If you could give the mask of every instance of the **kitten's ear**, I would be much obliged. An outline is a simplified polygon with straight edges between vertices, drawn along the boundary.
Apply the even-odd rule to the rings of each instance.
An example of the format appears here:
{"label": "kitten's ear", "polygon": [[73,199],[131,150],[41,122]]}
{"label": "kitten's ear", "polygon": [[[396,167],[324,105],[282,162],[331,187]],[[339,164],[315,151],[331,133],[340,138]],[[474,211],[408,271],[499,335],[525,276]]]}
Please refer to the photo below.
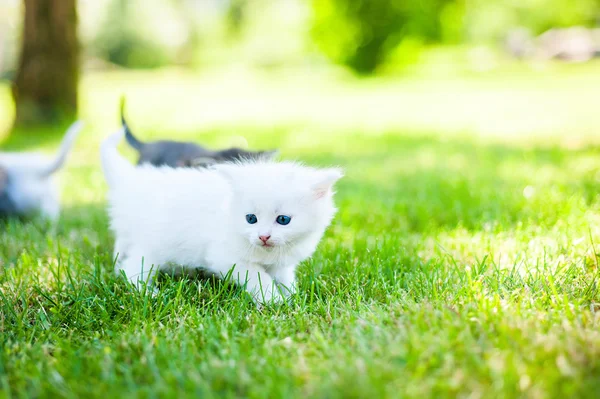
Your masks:
{"label": "kitten's ear", "polygon": [[327,169],[323,169],[318,171],[316,182],[313,186],[313,192],[316,199],[323,198],[330,192],[332,187],[335,183],[339,179],[344,176],[343,170],[339,168],[329,168]]}

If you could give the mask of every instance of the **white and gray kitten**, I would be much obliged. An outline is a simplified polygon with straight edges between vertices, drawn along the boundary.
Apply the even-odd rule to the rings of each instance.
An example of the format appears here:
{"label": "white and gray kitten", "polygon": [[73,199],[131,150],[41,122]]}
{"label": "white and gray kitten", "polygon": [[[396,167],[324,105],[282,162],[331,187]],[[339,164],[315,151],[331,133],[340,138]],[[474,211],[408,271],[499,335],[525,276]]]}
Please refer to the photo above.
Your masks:
{"label": "white and gray kitten", "polygon": [[51,158],[36,152],[0,152],[0,218],[26,216],[37,213],[50,220],[56,220],[60,212],[59,194],[54,179],[54,173],[62,167],[73,144],[83,125],[79,120],[71,125],[64,136],[57,157]]}

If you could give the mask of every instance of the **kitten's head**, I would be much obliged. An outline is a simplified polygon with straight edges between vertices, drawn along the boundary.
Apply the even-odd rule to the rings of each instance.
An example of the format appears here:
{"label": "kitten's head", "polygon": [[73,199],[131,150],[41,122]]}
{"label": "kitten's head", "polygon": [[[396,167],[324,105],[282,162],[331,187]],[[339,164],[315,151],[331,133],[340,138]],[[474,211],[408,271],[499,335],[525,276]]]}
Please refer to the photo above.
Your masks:
{"label": "kitten's head", "polygon": [[333,184],[344,175],[338,168],[317,169],[290,162],[277,162],[259,161],[234,164],[224,164],[215,166],[216,170],[228,180],[233,188],[234,193],[231,212],[234,232],[242,237],[251,246],[263,251],[284,250],[292,250],[295,245],[309,238],[319,239],[330,222],[336,210],[333,201]]}

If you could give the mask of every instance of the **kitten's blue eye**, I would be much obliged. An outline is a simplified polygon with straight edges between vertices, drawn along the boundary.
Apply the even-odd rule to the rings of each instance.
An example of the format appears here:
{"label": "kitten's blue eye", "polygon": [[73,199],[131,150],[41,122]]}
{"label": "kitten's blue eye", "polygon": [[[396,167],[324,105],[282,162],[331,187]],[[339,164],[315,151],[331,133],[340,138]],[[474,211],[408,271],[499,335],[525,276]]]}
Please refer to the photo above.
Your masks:
{"label": "kitten's blue eye", "polygon": [[276,218],[276,222],[281,225],[286,225],[290,223],[292,217],[284,215],[280,215]]}
{"label": "kitten's blue eye", "polygon": [[253,224],[257,223],[258,220],[255,214],[247,214],[246,217],[246,219],[249,224]]}

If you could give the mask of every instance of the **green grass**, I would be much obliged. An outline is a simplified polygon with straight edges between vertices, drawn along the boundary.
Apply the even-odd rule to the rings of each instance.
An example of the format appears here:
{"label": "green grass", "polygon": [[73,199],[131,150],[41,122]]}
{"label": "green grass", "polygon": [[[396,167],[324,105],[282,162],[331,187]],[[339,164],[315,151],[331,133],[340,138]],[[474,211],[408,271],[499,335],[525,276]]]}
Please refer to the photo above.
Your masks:
{"label": "green grass", "polygon": [[[174,71],[155,74],[123,73],[87,76],[82,86],[82,114],[89,125],[62,175],[64,208],[60,224],[54,229],[39,223],[9,222],[0,233],[0,396],[9,397],[391,397],[595,397],[600,387],[600,302],[597,248],[600,242],[600,149],[595,146],[600,84],[597,64],[539,71],[488,72],[455,78],[377,79],[357,82],[341,77],[293,75],[247,76],[232,82],[233,73],[200,77]],[[113,238],[107,228],[105,186],[99,166],[97,143],[117,126],[117,104],[121,92],[129,94],[130,121],[141,137],[175,137],[193,139],[215,147],[246,139],[253,148],[280,147],[284,158],[299,159],[314,165],[341,164],[347,171],[337,190],[338,215],[313,258],[300,266],[300,292],[289,305],[256,308],[240,289],[215,281],[165,278],[156,297],[134,293],[112,273],[111,257]],[[5,145],[9,148],[26,148],[38,139],[45,150],[55,149],[61,131],[50,134],[16,132]],[[0,89],[0,104],[9,104],[7,87]],[[9,126],[8,115],[0,115],[0,125]]]}

